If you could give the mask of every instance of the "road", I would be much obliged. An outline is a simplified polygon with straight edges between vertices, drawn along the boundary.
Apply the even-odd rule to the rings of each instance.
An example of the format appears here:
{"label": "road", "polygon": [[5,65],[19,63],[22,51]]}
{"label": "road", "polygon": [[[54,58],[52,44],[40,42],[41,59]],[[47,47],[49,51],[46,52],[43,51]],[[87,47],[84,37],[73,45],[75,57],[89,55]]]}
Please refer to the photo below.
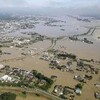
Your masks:
{"label": "road", "polygon": [[9,90],[20,92],[26,91],[28,93],[32,93],[36,94],[36,93],[41,95],[42,96],[46,97],[52,100],[65,100],[63,99],[62,99],[50,93],[43,90],[39,89],[36,87],[33,89],[26,88],[12,87],[1,87],[0,85],[0,90],[4,90],[11,91]]}

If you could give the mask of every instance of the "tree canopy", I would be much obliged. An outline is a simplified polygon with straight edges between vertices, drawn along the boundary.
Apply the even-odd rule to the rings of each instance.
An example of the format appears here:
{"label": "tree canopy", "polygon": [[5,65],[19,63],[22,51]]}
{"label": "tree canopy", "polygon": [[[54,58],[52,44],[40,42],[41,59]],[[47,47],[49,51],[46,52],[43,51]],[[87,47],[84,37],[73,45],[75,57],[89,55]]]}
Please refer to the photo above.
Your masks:
{"label": "tree canopy", "polygon": [[15,100],[16,98],[16,94],[8,92],[6,92],[0,95],[0,100]]}

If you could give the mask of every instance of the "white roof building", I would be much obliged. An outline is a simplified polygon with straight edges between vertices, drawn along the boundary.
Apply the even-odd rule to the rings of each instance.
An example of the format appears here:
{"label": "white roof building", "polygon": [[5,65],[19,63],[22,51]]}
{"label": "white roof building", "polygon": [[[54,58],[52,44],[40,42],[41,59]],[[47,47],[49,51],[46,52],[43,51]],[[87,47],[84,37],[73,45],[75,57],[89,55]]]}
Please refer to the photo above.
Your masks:
{"label": "white roof building", "polygon": [[81,89],[77,88],[75,92],[77,93],[75,94],[82,94],[82,93]]}
{"label": "white roof building", "polygon": [[4,68],[5,66],[1,64],[0,65],[0,69]]}
{"label": "white roof building", "polygon": [[6,75],[4,75],[4,76],[0,78],[1,81],[6,81],[6,82],[10,81],[11,83],[12,78],[10,76]]}

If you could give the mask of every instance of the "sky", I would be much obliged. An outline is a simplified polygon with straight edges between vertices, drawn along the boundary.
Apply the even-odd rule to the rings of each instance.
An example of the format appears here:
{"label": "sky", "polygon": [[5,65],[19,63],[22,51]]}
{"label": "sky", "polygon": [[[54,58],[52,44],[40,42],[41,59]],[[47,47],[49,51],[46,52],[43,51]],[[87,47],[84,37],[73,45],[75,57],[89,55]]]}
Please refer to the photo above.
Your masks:
{"label": "sky", "polygon": [[73,14],[75,10],[76,13],[80,12],[79,13],[83,12],[81,13],[92,13],[96,14],[100,13],[100,0],[0,0],[0,10],[4,9],[2,8],[6,8],[9,9],[7,8],[14,9],[25,8],[29,8],[34,10],[39,9],[43,9],[47,8],[48,9],[43,11],[47,11],[51,9],[51,12],[58,12],[59,9],[59,13],[60,12],[64,11],[69,12],[71,11]]}
{"label": "sky", "polygon": [[100,0],[0,0],[0,7],[37,7],[35,8],[44,7],[88,7],[95,6],[100,7],[99,4],[100,6]]}

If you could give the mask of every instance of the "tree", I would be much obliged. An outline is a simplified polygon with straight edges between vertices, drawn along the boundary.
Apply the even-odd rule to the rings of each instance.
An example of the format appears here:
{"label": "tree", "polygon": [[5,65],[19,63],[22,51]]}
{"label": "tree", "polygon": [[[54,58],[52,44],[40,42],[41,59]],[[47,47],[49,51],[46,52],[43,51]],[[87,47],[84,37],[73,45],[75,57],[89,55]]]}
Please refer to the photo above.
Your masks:
{"label": "tree", "polygon": [[8,92],[6,92],[0,95],[0,100],[15,100],[16,98],[16,94]]}
{"label": "tree", "polygon": [[2,54],[2,50],[0,50],[0,54]]}
{"label": "tree", "polygon": [[78,88],[82,90],[83,86],[83,85],[79,83],[79,84],[76,85],[75,88]]}
{"label": "tree", "polygon": [[26,95],[26,91],[21,92],[25,95]]}

